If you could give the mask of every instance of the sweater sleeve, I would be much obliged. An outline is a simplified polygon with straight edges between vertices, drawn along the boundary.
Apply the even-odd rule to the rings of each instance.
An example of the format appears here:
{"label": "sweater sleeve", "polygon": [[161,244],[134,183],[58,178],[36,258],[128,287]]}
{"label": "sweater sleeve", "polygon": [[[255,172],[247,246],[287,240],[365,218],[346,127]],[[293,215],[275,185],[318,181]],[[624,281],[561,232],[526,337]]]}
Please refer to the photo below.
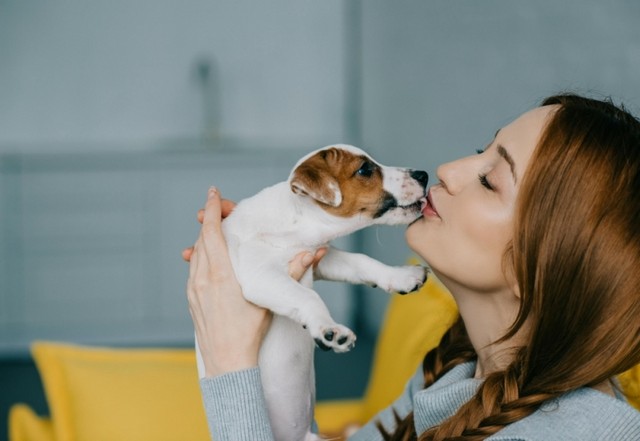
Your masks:
{"label": "sweater sleeve", "polygon": [[266,404],[262,387],[259,368],[255,367],[210,378],[204,378],[200,380],[200,385],[208,424],[212,440],[219,441],[270,441],[274,439],[268,416]]}

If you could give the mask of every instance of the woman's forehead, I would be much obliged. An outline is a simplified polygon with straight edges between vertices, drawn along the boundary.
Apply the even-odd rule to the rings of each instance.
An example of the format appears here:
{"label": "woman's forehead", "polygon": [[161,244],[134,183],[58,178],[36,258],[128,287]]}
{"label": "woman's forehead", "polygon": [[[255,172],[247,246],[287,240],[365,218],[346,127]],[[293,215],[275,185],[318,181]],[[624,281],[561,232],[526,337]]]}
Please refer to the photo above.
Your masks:
{"label": "woman's forehead", "polygon": [[497,133],[496,142],[502,146],[514,160],[516,169],[521,176],[526,167],[531,156],[536,147],[552,113],[557,109],[557,106],[545,106],[535,108],[523,114],[512,122],[504,127]]}

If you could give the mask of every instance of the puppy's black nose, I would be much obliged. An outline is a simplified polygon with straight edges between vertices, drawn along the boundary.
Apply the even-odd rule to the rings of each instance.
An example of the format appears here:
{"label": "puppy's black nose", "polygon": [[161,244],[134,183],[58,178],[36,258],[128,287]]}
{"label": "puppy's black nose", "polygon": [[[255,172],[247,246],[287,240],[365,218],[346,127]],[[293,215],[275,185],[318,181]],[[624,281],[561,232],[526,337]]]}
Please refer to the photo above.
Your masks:
{"label": "puppy's black nose", "polygon": [[428,182],[428,173],[424,171],[420,170],[413,170],[410,175],[413,179],[417,180],[420,184],[426,187],[426,186]]}

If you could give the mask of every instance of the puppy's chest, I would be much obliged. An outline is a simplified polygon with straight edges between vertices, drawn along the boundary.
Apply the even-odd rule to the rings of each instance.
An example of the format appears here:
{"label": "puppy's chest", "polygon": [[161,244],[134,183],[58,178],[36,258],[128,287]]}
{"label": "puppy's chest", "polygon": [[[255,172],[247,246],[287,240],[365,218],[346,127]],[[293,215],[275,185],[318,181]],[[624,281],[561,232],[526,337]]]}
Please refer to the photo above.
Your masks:
{"label": "puppy's chest", "polygon": [[229,229],[225,233],[229,248],[240,247],[253,246],[257,248],[270,249],[279,254],[283,251],[286,250],[308,247],[310,244],[302,238],[299,230],[285,230],[273,231],[273,229],[255,228],[249,231]]}
{"label": "puppy's chest", "polygon": [[300,216],[285,215],[280,217],[263,217],[252,214],[248,216],[241,216],[227,219],[223,224],[223,230],[230,246],[250,244],[269,246],[275,249],[308,249],[315,248],[324,244],[329,241],[324,237],[322,226]]}

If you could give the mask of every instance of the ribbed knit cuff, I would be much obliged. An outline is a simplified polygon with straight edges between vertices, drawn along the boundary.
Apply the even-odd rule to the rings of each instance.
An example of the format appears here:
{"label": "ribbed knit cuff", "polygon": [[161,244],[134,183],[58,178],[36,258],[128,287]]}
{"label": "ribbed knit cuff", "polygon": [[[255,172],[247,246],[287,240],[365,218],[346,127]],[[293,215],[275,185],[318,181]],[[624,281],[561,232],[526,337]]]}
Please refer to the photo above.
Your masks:
{"label": "ribbed knit cuff", "polygon": [[259,368],[253,368],[225,374],[217,377],[200,379],[200,384],[208,423],[212,439],[216,441],[270,441],[274,439],[270,425],[263,391],[260,378]]}

